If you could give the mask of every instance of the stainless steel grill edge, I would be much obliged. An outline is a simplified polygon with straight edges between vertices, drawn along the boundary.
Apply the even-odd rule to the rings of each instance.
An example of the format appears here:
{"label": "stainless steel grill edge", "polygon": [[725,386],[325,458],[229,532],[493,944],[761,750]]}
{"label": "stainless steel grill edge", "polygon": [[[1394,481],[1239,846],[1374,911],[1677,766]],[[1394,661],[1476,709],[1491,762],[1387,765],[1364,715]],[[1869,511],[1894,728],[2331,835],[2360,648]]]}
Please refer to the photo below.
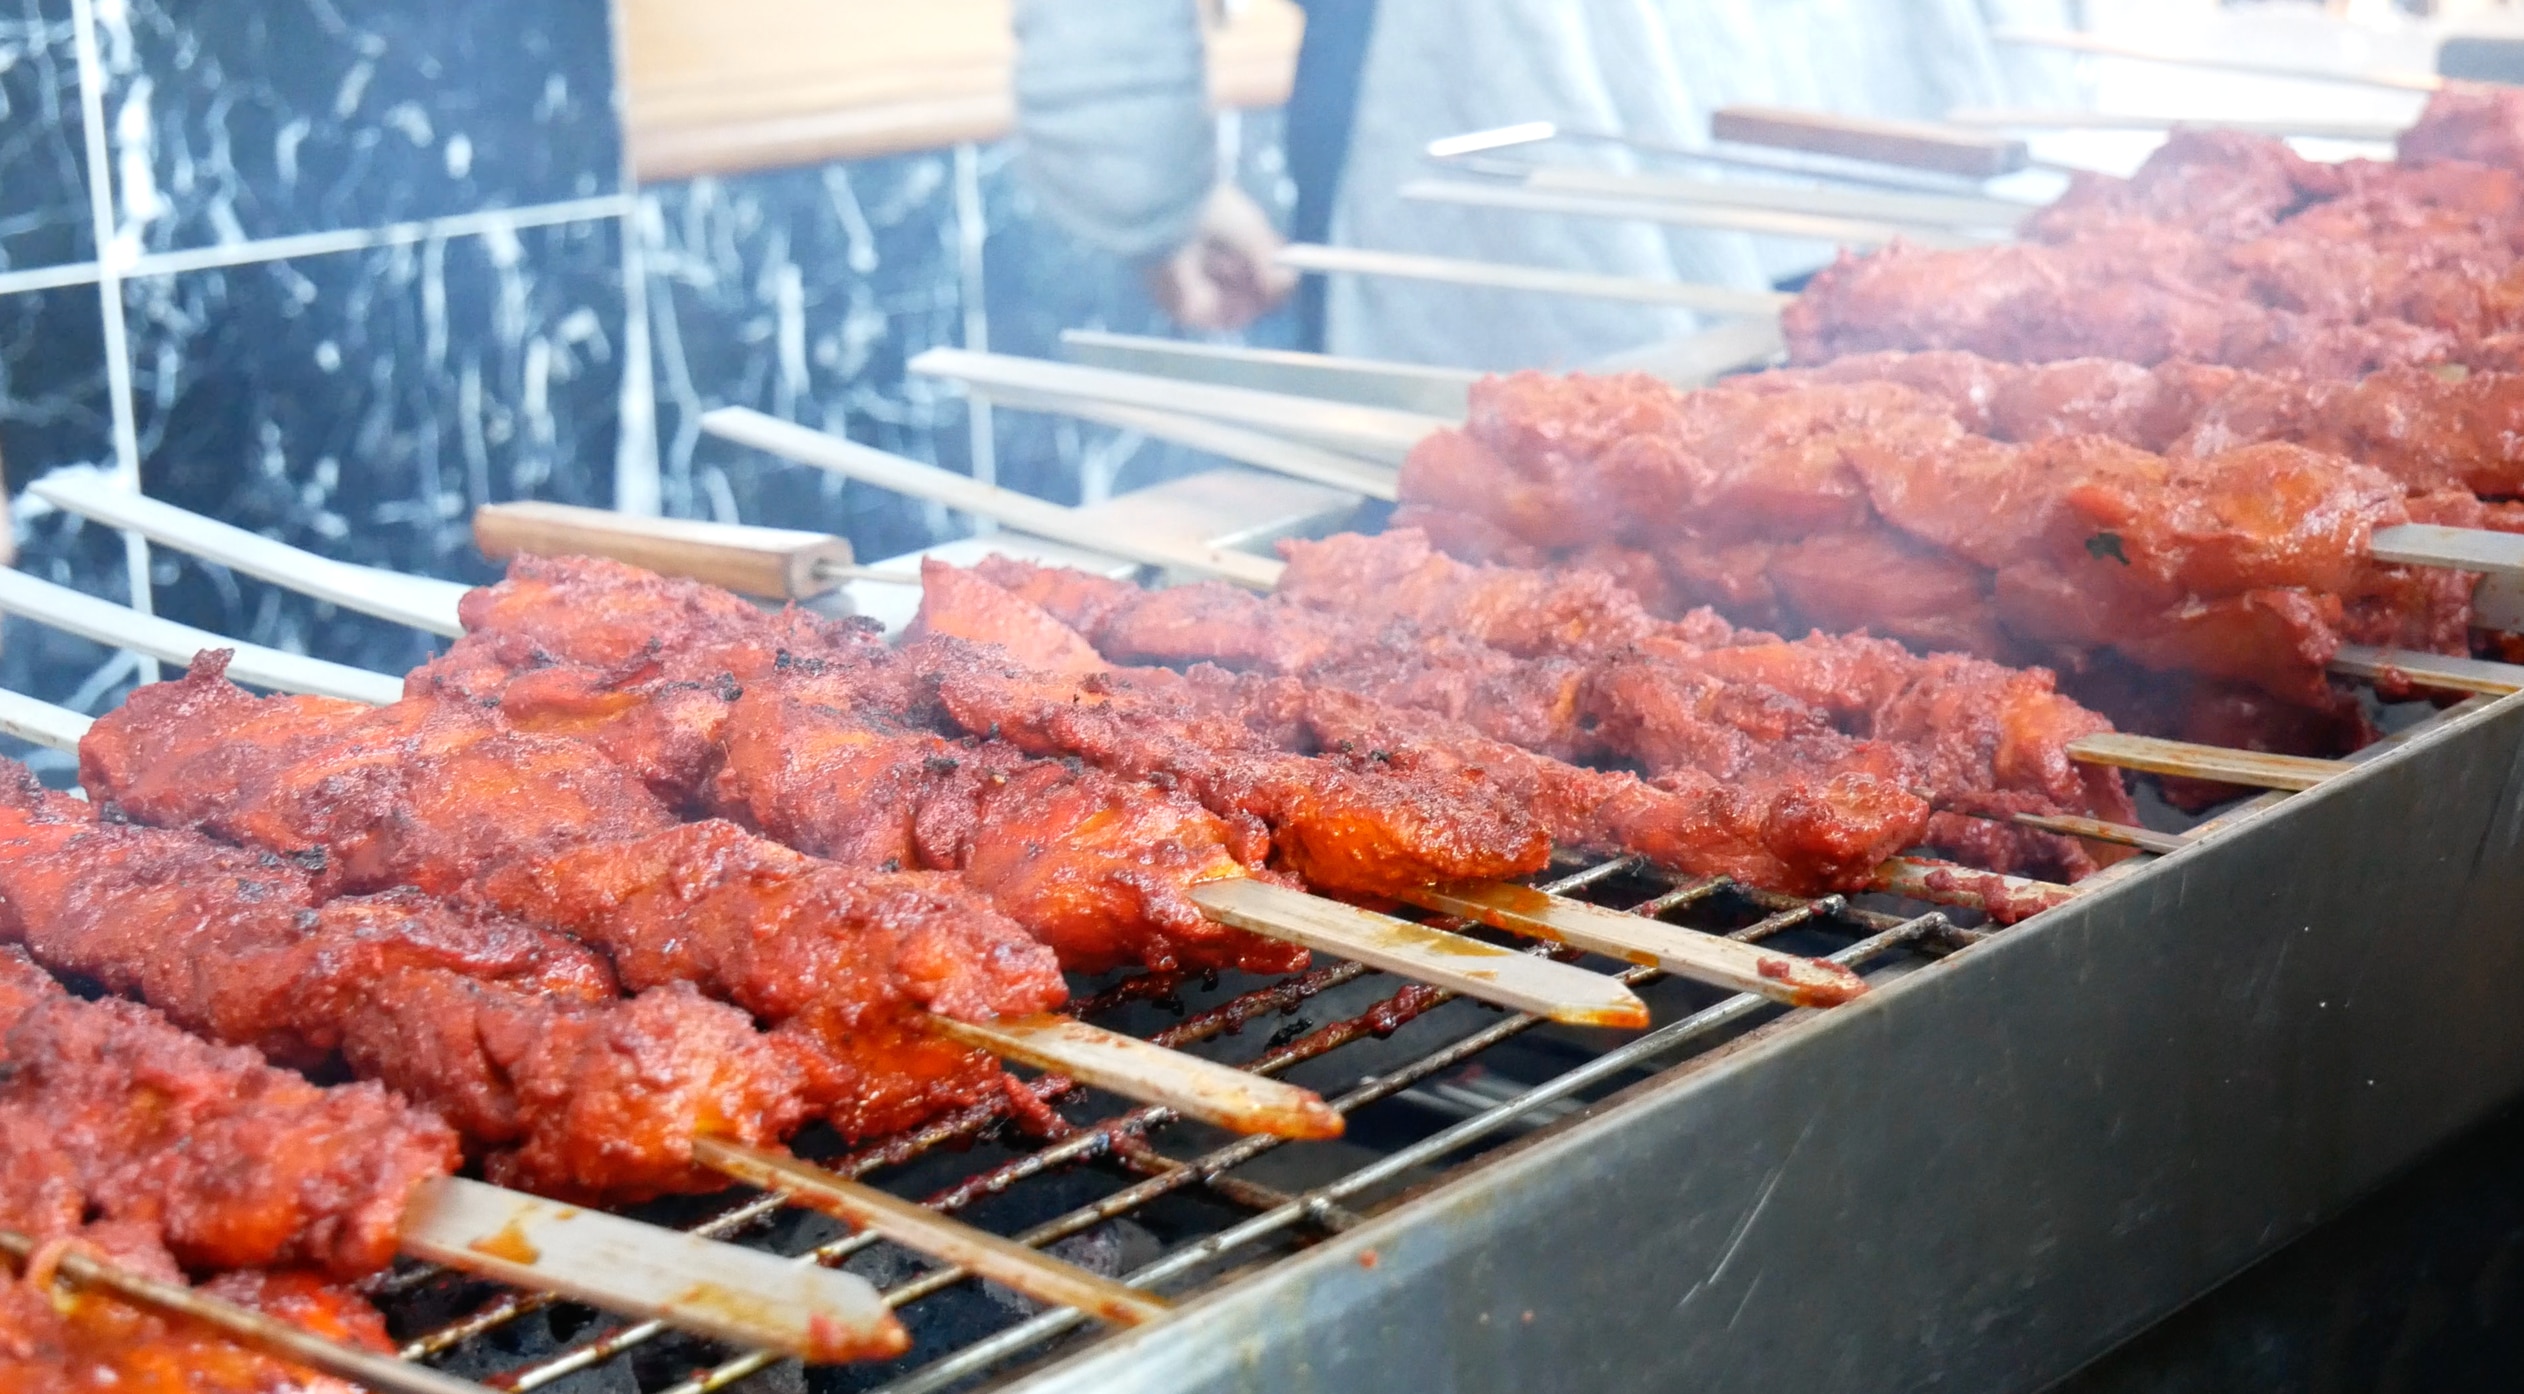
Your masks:
{"label": "stainless steel grill edge", "polygon": [[1011,1386],[1028,1394],[1313,1389],[2033,1389],[2049,1384],[2300,1233],[2524,1089],[2524,752],[2524,695],[2453,716],[2315,791],[1858,1002],[1691,1062],[1314,1248]]}

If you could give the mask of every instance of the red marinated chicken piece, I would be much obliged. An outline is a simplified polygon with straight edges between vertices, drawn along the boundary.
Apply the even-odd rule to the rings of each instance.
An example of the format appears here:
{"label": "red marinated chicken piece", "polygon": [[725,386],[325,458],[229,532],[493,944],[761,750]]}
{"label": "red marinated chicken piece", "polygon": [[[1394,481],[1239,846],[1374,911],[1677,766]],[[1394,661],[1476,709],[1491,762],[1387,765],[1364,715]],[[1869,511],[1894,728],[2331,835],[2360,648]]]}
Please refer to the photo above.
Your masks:
{"label": "red marinated chicken piece", "polygon": [[954,878],[919,872],[865,873],[799,855],[723,822],[683,825],[631,774],[582,743],[515,733],[487,712],[451,703],[410,700],[375,710],[249,696],[223,680],[224,655],[207,654],[183,680],[144,688],[93,727],[81,745],[82,782],[131,816],[152,825],[195,826],[275,852],[321,858],[318,887],[329,893],[412,885],[574,936],[604,951],[633,991],[688,981],[774,1024],[810,1054],[817,1102],[848,1128],[885,1131],[994,1088],[1001,1077],[987,1056],[937,1047],[915,1030],[924,1011],[974,1019],[1047,1010],[1066,997],[1053,957]]}

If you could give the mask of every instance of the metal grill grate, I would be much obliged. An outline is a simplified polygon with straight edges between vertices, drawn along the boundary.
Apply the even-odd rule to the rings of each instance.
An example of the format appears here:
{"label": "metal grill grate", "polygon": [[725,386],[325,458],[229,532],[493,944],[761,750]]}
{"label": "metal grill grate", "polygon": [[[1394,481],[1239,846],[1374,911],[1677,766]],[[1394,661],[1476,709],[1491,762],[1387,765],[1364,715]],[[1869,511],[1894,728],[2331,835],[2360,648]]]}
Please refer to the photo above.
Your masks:
{"label": "metal grill grate", "polygon": [[[1359,1212],[1436,1179],[1589,1102],[1764,1025],[1794,1030],[1787,1010],[1754,995],[1728,995],[1638,966],[1619,970],[1664,1024],[1634,1037],[1556,1026],[1335,961],[1286,979],[1231,982],[1148,973],[1118,979],[1078,1003],[1082,1016],[1269,1074],[1294,1074],[1350,1118],[1350,1136],[1333,1144],[1235,1136],[1043,1077],[1026,1085],[1038,1100],[1091,1120],[1050,1136],[1022,1137],[997,1100],[839,1155],[806,1154],[846,1176],[874,1179],[943,1211],[1054,1212],[1011,1227],[1028,1245],[1058,1245],[1124,1220],[1163,1244],[1156,1257],[1120,1265],[1126,1280],[1180,1299],[1357,1222]],[[1067,1352],[1097,1334],[1075,1311],[1021,1312],[1021,1299],[976,1303],[962,1275],[917,1261],[766,1195],[738,1191],[673,1216],[701,1234],[803,1250],[799,1261],[890,1263],[873,1274],[916,1333],[915,1349],[894,1366],[821,1375],[835,1387],[926,1394]],[[735,1387],[776,1365],[774,1357],[715,1349],[651,1323],[624,1325],[582,1315],[541,1295],[501,1294],[445,1321],[452,1277],[429,1269],[393,1274],[379,1296],[408,1325],[433,1308],[443,1319],[405,1345],[406,1356],[448,1362],[500,1388],[533,1391],[605,1366],[605,1388],[695,1394]],[[1834,958],[1880,982],[1986,935],[1945,912],[1887,898],[1799,900],[1718,880],[1681,881],[1622,858],[1568,871],[1543,887],[1708,932]],[[500,1358],[525,1318],[540,1313],[567,1335],[532,1359]],[[1159,1133],[1199,1149],[1182,1160],[1157,1149]],[[1258,1042],[1243,1036],[1268,1022],[1281,1025]],[[1318,1026],[1305,1013],[1340,1013]],[[955,1308],[924,1322],[925,1308]]]}

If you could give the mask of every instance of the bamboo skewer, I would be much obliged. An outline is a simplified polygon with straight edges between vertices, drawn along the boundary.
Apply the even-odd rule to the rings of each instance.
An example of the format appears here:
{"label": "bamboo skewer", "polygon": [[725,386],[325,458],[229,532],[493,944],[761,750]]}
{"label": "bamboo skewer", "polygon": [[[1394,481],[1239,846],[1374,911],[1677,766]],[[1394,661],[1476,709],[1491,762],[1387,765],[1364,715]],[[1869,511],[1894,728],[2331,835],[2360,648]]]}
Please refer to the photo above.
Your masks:
{"label": "bamboo skewer", "polygon": [[2231,749],[2122,733],[2106,733],[2078,738],[2067,746],[2069,756],[2082,762],[2271,790],[2302,792],[2352,768],[2347,762]]}
{"label": "bamboo skewer", "polygon": [[[1712,315],[1765,315],[1775,313],[1793,298],[1777,292],[1740,290],[1689,282],[1652,280],[1562,269],[1353,248],[1296,244],[1281,248],[1276,258],[1281,265],[1312,274],[1352,274],[1432,281],[1495,290],[1525,291],[1669,306]],[[1400,190],[1405,198],[1562,212],[1553,201],[1591,196],[1548,193],[1533,196],[1548,208],[1520,201],[1525,192],[1511,187],[1416,180]],[[1506,201],[1492,200],[1491,194],[1507,195]]]}
{"label": "bamboo skewer", "polygon": [[2397,678],[2417,687],[2466,692],[2494,697],[2524,690],[2524,666],[2428,653],[2415,653],[2358,645],[2344,645],[2335,653],[2329,666],[2332,671],[2373,681]]}
{"label": "bamboo skewer", "polygon": [[1989,107],[1952,109],[1945,118],[1952,125],[1983,129],[2166,132],[2185,127],[2208,127],[2276,137],[2290,136],[2351,141],[2392,142],[2405,127],[2398,124],[2319,117],[2238,117],[2050,109]]}
{"label": "bamboo skewer", "polygon": [[[390,1356],[342,1344],[265,1313],[196,1289],[142,1275],[74,1249],[60,1253],[53,1266],[58,1280],[104,1294],[129,1305],[206,1325],[240,1346],[387,1394],[489,1394],[483,1386]],[[37,1239],[14,1230],[0,1229],[0,1253],[22,1266],[42,1247]]]}
{"label": "bamboo skewer", "polygon": [[[1268,886],[1240,896],[1223,882],[1207,886],[1239,908],[1217,916],[1254,932],[1336,952],[1334,924],[1380,967],[1467,995],[1569,1020],[1646,1025],[1645,1009],[1630,992],[1609,978],[1507,951],[1458,936]],[[1165,1051],[1112,1078],[1112,1087],[1191,1115],[1294,1136],[1315,1136],[1324,1122],[1312,1093],[1208,1065],[1196,1058]],[[1085,1077],[1136,1051],[1154,1051],[1132,1038],[1075,1023],[1063,1040],[1081,1048],[1076,1059],[1053,1066]],[[188,663],[193,653],[228,643],[214,635],[177,626],[183,636],[156,651],[165,662]],[[119,626],[145,630],[145,617],[106,602],[94,602],[99,636],[111,636]],[[362,670],[341,670],[375,679],[377,686],[356,699],[382,705],[401,698],[400,683]],[[893,462],[905,469],[969,485],[971,481],[907,461]],[[84,719],[66,712],[52,723],[58,730],[84,729]],[[1469,967],[1469,961],[1495,955],[1513,961]],[[1028,499],[1039,510],[1067,515],[1070,510]],[[1268,1101],[1260,1104],[1238,1092],[1262,1090]],[[1055,1042],[1048,1036],[1027,1046],[1038,1053]],[[0,608],[10,608],[5,589],[0,587]],[[1158,1059],[1175,1063],[1172,1071],[1156,1067]]]}
{"label": "bamboo skewer", "polygon": [[2296,63],[2244,57],[2188,53],[2081,32],[2024,28],[1997,28],[1990,34],[1995,42],[2164,64],[2262,76],[2340,83],[2410,93],[2433,94],[2450,86],[2450,80],[2439,75],[2380,69],[2351,70],[2322,68]]}
{"label": "bamboo skewer", "polygon": [[1071,329],[1060,335],[1064,353],[1071,361],[1090,367],[1312,397],[1412,412],[1443,420],[1460,421],[1467,412],[1469,389],[1485,375],[1478,371],[1099,331]]}
{"label": "bamboo skewer", "polygon": [[1611,977],[1251,879],[1229,879],[1194,885],[1190,897],[1215,919],[1260,934],[1328,952],[1423,983],[1565,1023],[1635,1029],[1648,1025],[1648,1010],[1630,990]]}
{"label": "bamboo skewer", "polygon": [[574,553],[598,555],[653,570],[668,562],[683,574],[738,593],[777,600],[805,599],[823,593],[858,571],[848,541],[827,533],[629,515],[607,510],[541,502],[482,504],[471,520],[476,546],[486,558],[499,562],[519,554],[554,555]]}
{"label": "bamboo skewer", "polygon": [[[1752,144],[1727,147],[1666,141],[1617,132],[1564,127],[1551,122],[1532,122],[1436,139],[1423,148],[1429,160],[1495,173],[1502,162],[1493,159],[1495,152],[1559,140],[1609,144],[1655,158],[1866,188],[1945,195],[1966,189],[1965,177],[1828,153]],[[1534,167],[1529,164],[1509,167],[1505,172],[1522,175]]]}
{"label": "bamboo skewer", "polygon": [[1197,416],[1074,399],[1013,388],[968,388],[970,396],[1008,408],[1066,415],[1164,440],[1276,473],[1390,503],[1398,498],[1398,473],[1391,467],[1285,437]]}
{"label": "bamboo skewer", "polygon": [[1712,139],[1798,150],[1841,158],[1932,170],[1972,179],[1988,179],[2027,168],[2032,162],[2023,141],[1923,122],[1860,117],[1800,109],[1759,106],[1722,107],[1711,114],[1710,132]]}
{"label": "bamboo skewer", "polygon": [[422,1186],[404,1211],[402,1246],[407,1253],[523,1287],[557,1292],[618,1313],[650,1319],[735,1343],[780,1350],[815,1363],[889,1357],[909,1348],[909,1337],[866,1279],[835,1269],[795,1266],[778,1255],[684,1234],[457,1178],[443,1178]]}
{"label": "bamboo skewer", "polygon": [[2524,534],[2420,524],[2404,524],[2377,530],[2370,541],[2370,555],[2379,561],[2477,572],[2524,579]]}
{"label": "bamboo skewer", "polygon": [[884,488],[999,521],[1032,535],[1092,548],[1146,564],[1181,568],[1263,590],[1276,583],[1282,565],[1276,560],[1214,547],[1191,539],[1113,536],[1077,521],[1073,510],[945,471],[744,408],[722,408],[703,415],[701,428],[712,434]]}
{"label": "bamboo skewer", "polygon": [[[1990,245],[1994,238],[1960,232],[1951,224],[1898,223],[1678,199],[1453,180],[1423,179],[1405,182],[1397,192],[1405,199],[1531,213],[1645,221],[1671,225],[1729,230],[1872,249],[1898,239],[1920,245],[1950,249]],[[1613,298],[1646,299],[1692,307],[1712,289],[1687,282],[1630,281],[1629,285],[1657,288],[1662,294],[1617,295]],[[1536,284],[1512,288],[1599,294],[1606,293]],[[1465,266],[1487,267],[1495,264],[1473,262]],[[1432,279],[1460,279],[1454,276],[1428,276]]]}
{"label": "bamboo skewer", "polygon": [[[1130,1098],[1159,1104],[1235,1131],[1320,1140],[1340,1135],[1344,1121],[1312,1092],[1055,1014],[978,1023],[933,1016],[927,1024],[939,1036]],[[1201,1082],[1197,1092],[1181,1083],[1187,1074]]]}
{"label": "bamboo skewer", "polygon": [[461,584],[317,557],[283,543],[162,502],[116,484],[99,471],[84,469],[58,471],[34,482],[28,491],[50,503],[94,521],[133,532],[250,576],[283,585],[327,601],[449,637],[462,633],[454,621],[454,604],[466,588]]}
{"label": "bamboo skewer", "polygon": [[2005,232],[2039,209],[2036,205],[1998,198],[1772,184],[1750,184],[1672,175],[1646,174],[1576,166],[1541,165],[1525,175],[1524,186],[1531,189],[1673,201],[1934,228],[1974,228]]}
{"label": "bamboo skewer", "polygon": [[1827,961],[1786,954],[1510,884],[1493,882],[1424,887],[1402,892],[1402,898],[1424,908],[1473,920],[1510,932],[1549,939],[1732,990],[1751,992],[1795,1006],[1816,1007],[1840,1005],[1868,991],[1864,980],[1848,968]]}
{"label": "bamboo skewer", "polygon": [[1995,911],[2001,903],[2014,910],[2016,919],[2066,903],[2079,893],[2076,888],[1946,863],[1912,858],[1896,858],[1884,863],[1877,873],[1873,889],[1921,901]]}
{"label": "bamboo skewer", "polygon": [[705,1138],[696,1147],[696,1157],[715,1169],[836,1217],[855,1228],[874,1233],[1055,1306],[1071,1307],[1114,1324],[1133,1325],[1164,1315],[1172,1305],[1153,1294],[1052,1259],[1030,1247],[983,1231],[891,1194],[800,1163],[781,1153]]}
{"label": "bamboo skewer", "polygon": [[240,683],[292,692],[311,693],[380,705],[398,700],[403,686],[400,679],[323,660],[239,642],[57,586],[18,571],[0,568],[0,611],[18,614],[104,645],[131,651],[181,666],[203,649],[226,648],[236,651],[228,673]]}
{"label": "bamboo skewer", "polygon": [[1039,359],[934,348],[915,357],[908,366],[913,373],[954,379],[985,388],[1022,388],[1115,405],[1180,412],[1295,437],[1393,465],[1433,429],[1449,424],[1442,418],[1279,393],[1149,377]]}
{"label": "bamboo skewer", "polygon": [[2015,813],[2009,821],[2046,831],[2133,847],[2160,856],[2187,848],[2191,840],[2187,835],[2162,833],[2141,827],[2076,816]]}

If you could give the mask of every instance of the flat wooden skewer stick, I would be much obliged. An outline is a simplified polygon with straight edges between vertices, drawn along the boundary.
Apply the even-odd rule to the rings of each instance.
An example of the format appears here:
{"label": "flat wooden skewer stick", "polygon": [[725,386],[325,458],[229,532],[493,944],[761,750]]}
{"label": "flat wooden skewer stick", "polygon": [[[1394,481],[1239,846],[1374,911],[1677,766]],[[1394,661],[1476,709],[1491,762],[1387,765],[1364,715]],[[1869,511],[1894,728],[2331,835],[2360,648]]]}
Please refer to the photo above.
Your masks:
{"label": "flat wooden skewer stick", "polygon": [[2142,827],[2076,816],[2015,813],[2009,821],[2045,831],[2134,847],[2144,851],[2161,855],[2178,851],[2189,845],[2191,839],[2184,835],[2163,833]]}
{"label": "flat wooden skewer stick", "polygon": [[[1739,290],[1688,282],[1652,280],[1562,269],[1313,244],[1295,244],[1281,248],[1276,258],[1283,266],[1314,274],[1365,275],[1438,282],[1485,289],[1533,292],[1669,306],[1720,315],[1775,313],[1794,297],[1775,292]],[[1570,211],[1562,204],[1603,202],[1604,195],[1545,193],[1525,197],[1527,191],[1512,186],[1413,180],[1400,190],[1405,198],[1541,211]]]}
{"label": "flat wooden skewer stick", "polygon": [[1144,564],[1178,568],[1265,590],[1275,584],[1283,565],[1275,559],[1214,547],[1194,539],[1116,535],[1078,520],[1073,509],[994,486],[744,408],[722,408],[705,414],[700,424],[706,432],[887,489],[983,517],[1036,536],[1087,547]]}
{"label": "flat wooden skewer stick", "polygon": [[978,1277],[997,1281],[1038,1300],[1069,1307],[1117,1324],[1137,1324],[1165,1314],[1172,1306],[1161,1297],[1051,1258],[1032,1248],[945,1217],[921,1205],[803,1164],[784,1154],[713,1139],[701,1139],[695,1157],[717,1170],[836,1217],[857,1229],[877,1233],[924,1254],[943,1259]]}
{"label": "flat wooden skewer stick", "polygon": [[450,637],[462,633],[455,619],[455,603],[468,587],[457,583],[332,560],[122,488],[94,470],[61,470],[35,481],[28,491],[62,509],[113,527],[123,529],[259,579],[281,584],[323,600]]}
{"label": "flat wooden skewer stick", "polygon": [[1090,367],[1402,410],[1451,421],[1462,421],[1468,408],[1468,391],[1484,374],[1471,370],[1089,330],[1071,329],[1061,333],[1062,350],[1071,361]]}
{"label": "flat wooden skewer stick", "polygon": [[1802,151],[1838,158],[1933,170],[1978,181],[2012,173],[2034,164],[2023,141],[1924,122],[1863,117],[1795,108],[1743,105],[1718,108],[1710,116],[1711,139]]}
{"label": "flat wooden skewer stick", "polygon": [[[1521,212],[1720,229],[1864,248],[1878,247],[1898,239],[1925,246],[1952,249],[1991,245],[1994,236],[1963,232],[1948,224],[1895,223],[1659,197],[1446,179],[1418,179],[1405,182],[1397,192],[1407,200]],[[1705,294],[1713,288],[1686,282],[1629,281],[1637,292],[1624,292],[1614,277],[1599,277],[1608,284],[1599,290],[1547,284],[1510,285],[1485,279],[1466,283],[1681,305],[1715,315],[1729,311],[1702,306],[1680,296]],[[1421,279],[1465,280],[1460,275],[1422,275]],[[1466,267],[1487,268],[1498,264],[1467,262]]]}
{"label": "flat wooden skewer stick", "polygon": [[2396,91],[2431,94],[2444,89],[2450,81],[2439,75],[2379,69],[2347,70],[2256,58],[2188,53],[2076,31],[2023,28],[1997,28],[1990,35],[1996,42],[2179,66],[2264,76],[2341,83]]}
{"label": "flat wooden skewer stick", "polygon": [[400,699],[401,679],[322,660],[245,643],[155,617],[8,569],[0,568],[0,608],[111,647],[120,648],[180,666],[204,649],[225,648],[236,651],[228,674],[241,683],[292,692],[319,694],[380,705]]}
{"label": "flat wooden skewer stick", "polygon": [[[79,1288],[106,1294],[131,1306],[200,1323],[211,1328],[240,1346],[387,1394],[489,1394],[483,1386],[390,1356],[342,1344],[270,1315],[198,1289],[161,1281],[72,1249],[60,1253],[53,1266],[57,1278]],[[42,1246],[36,1238],[0,1227],[0,1251],[22,1267]]]}
{"label": "flat wooden skewer stick", "polygon": [[1626,987],[1611,977],[1255,880],[1233,878],[1193,886],[1190,897],[1216,920],[1337,955],[1417,981],[1565,1023],[1633,1029],[1648,1025],[1647,1007]]}
{"label": "flat wooden skewer stick", "polygon": [[1798,1007],[1838,1006],[1868,991],[1864,978],[1840,964],[1783,953],[1511,884],[1475,882],[1417,888],[1401,893],[1401,898],[1424,908],[1469,919],[1511,932],[1553,940],[1735,991],[1751,992]]}
{"label": "flat wooden skewer stick", "polygon": [[1709,204],[1934,227],[2011,229],[2037,209],[2035,205],[1994,198],[1763,183],[1757,184],[1662,174],[1649,174],[1570,165],[1540,165],[1525,176],[1526,188]]}
{"label": "flat wooden skewer stick", "polygon": [[426,1182],[406,1206],[400,1238],[404,1252],[523,1287],[560,1293],[614,1312],[653,1320],[734,1343],[782,1351],[816,1363],[888,1357],[909,1349],[909,1336],[868,1281],[838,1269],[796,1265],[779,1255],[714,1241],[458,1178]]}
{"label": "flat wooden skewer stick", "polygon": [[2524,689],[2524,665],[2357,645],[2343,645],[2334,655],[2329,666],[2333,671],[2374,681],[2395,677],[2421,688],[2468,692],[2488,696],[2504,696]]}
{"label": "flat wooden skewer stick", "polygon": [[777,600],[807,599],[829,590],[853,570],[853,551],[847,540],[829,533],[632,515],[614,511],[543,502],[485,503],[476,509],[471,525],[477,548],[490,560],[503,561],[520,554],[548,556],[577,553],[602,556],[640,567],[682,575],[743,594]]}
{"label": "flat wooden skewer stick", "polygon": [[1398,499],[1398,473],[1391,467],[1297,440],[1197,416],[1089,401],[1023,389],[969,386],[969,395],[1008,408],[1060,414],[1128,430],[1302,480],[1389,502]]}
{"label": "flat wooden skewer stick", "polygon": [[2295,136],[2344,140],[2391,142],[2404,127],[2396,124],[2317,117],[2238,117],[2052,109],[1984,107],[1952,109],[1945,118],[1952,125],[1983,129],[2136,131],[2159,132],[2186,127],[2212,128],[2278,137]]}
{"label": "flat wooden skewer stick", "polygon": [[2244,786],[2292,792],[2307,790],[2352,768],[2347,762],[2231,749],[2122,733],[2105,733],[2078,738],[2066,747],[2071,758],[2088,763]]}
{"label": "flat wooden skewer stick", "polygon": [[1122,406],[1187,413],[1298,438],[1390,464],[1399,464],[1408,450],[1432,430],[1449,423],[1443,418],[1302,396],[1141,375],[1054,361],[951,349],[931,349],[913,358],[907,367],[917,374],[955,379],[986,388],[1022,388]]}
{"label": "flat wooden skewer stick", "polygon": [[1055,1013],[977,1023],[932,1015],[925,1024],[934,1034],[1006,1059],[1066,1075],[1079,1082],[1238,1131],[1304,1139],[1337,1137],[1344,1129],[1342,1117],[1312,1092]]}
{"label": "flat wooden skewer stick", "polygon": [[2017,912],[2017,918],[2066,903],[2078,894],[2076,888],[1953,864],[1910,858],[1895,858],[1877,868],[1874,889],[1920,901],[1980,909],[1993,909],[1992,901],[2002,901]]}

